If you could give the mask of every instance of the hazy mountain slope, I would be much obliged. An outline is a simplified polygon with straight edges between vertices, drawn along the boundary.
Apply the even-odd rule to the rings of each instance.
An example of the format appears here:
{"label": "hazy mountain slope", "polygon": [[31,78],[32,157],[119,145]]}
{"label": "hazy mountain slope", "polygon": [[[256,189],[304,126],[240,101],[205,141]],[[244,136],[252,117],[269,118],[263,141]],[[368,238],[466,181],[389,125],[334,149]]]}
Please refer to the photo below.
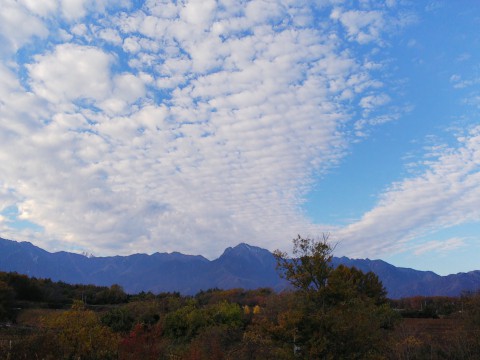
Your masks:
{"label": "hazy mountain slope", "polygon": [[[143,291],[161,292],[166,291],[178,291],[185,294],[194,294],[198,291],[216,287],[225,289],[238,287],[248,289],[263,287],[270,287],[276,290],[284,289],[287,283],[277,275],[274,256],[267,250],[246,244],[240,244],[232,248],[227,248],[219,258],[211,261],[201,256],[186,255],[178,253],[133,254],[129,256],[91,257],[65,252],[50,253],[27,242],[18,242],[0,239],[0,271],[14,271],[31,276],[76,283],[103,285],[120,284],[127,292],[136,293]],[[421,271],[405,268],[399,268],[380,260],[342,258],[333,258],[334,267],[340,264],[354,266],[363,271],[372,271],[377,274],[387,289],[389,298],[397,298],[418,295],[428,296],[433,295],[458,295],[464,290],[480,290],[480,271],[443,276],[427,271]]]}

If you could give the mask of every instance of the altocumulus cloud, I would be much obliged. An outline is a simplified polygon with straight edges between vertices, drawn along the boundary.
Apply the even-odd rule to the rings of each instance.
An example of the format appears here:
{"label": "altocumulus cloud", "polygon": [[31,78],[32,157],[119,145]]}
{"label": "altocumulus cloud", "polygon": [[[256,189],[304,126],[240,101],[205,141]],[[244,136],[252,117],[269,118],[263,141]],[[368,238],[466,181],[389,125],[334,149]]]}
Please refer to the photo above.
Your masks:
{"label": "altocumulus cloud", "polygon": [[[387,105],[390,97],[379,74],[385,64],[375,61],[375,55],[383,47],[393,24],[403,24],[393,1],[371,5],[364,1],[356,8],[340,8],[337,1],[302,2],[253,0],[249,1],[147,1],[143,3],[78,1],[2,1],[2,17],[0,35],[7,45],[1,53],[0,78],[0,203],[2,235],[21,240],[29,239],[49,249],[87,249],[98,254],[144,252],[176,250],[215,256],[225,247],[245,240],[269,248],[286,247],[296,233],[317,234],[329,227],[312,224],[299,210],[314,176],[328,169],[342,158],[360,123],[371,126],[367,118]],[[403,182],[387,193],[379,206],[389,209],[397,194],[411,194],[412,182],[423,183],[424,177]],[[377,215],[375,208],[359,222],[343,230],[346,239],[358,227],[362,233]],[[462,153],[443,156],[425,177],[435,177]],[[454,214],[439,213],[436,222],[454,223]],[[467,205],[466,200],[458,202],[458,210]],[[399,212],[413,206],[407,201]],[[401,226],[397,229],[398,237],[405,232]],[[472,136],[465,139],[465,145],[472,143]],[[438,187],[448,186],[439,180]]]}

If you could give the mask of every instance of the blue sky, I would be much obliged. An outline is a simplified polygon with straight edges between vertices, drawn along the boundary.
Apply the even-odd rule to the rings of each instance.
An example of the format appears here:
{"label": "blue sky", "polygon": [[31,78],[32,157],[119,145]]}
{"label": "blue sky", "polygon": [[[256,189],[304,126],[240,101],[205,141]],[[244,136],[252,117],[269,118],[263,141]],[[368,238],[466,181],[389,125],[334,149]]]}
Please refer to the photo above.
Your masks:
{"label": "blue sky", "polygon": [[480,6],[469,1],[347,0],[296,1],[292,0],[196,0],[186,1],[0,0],[0,237],[31,242],[50,251],[66,250],[104,255],[179,251],[215,258],[227,247],[245,242],[266,248],[288,250],[297,234],[313,237],[329,232],[338,256],[380,258],[396,265],[447,274],[479,269],[480,237],[480,49]]}

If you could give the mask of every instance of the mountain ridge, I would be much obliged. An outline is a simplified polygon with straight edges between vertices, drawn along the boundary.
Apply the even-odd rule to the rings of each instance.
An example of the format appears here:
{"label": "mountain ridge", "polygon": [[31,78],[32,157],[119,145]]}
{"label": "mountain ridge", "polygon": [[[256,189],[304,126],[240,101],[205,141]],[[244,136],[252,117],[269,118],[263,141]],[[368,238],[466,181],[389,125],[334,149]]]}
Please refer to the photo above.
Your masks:
{"label": "mountain ridge", "polygon": [[[249,289],[267,287],[280,291],[288,287],[287,281],[281,279],[276,269],[276,262],[271,251],[245,243],[241,243],[234,247],[228,247],[217,259],[209,260],[200,255],[186,255],[178,252],[145,254],[140,253],[124,256],[91,257],[63,251],[51,253],[28,242],[18,242],[0,238],[0,271],[13,271],[31,276],[44,278],[71,283],[89,284],[109,286],[115,283],[121,285],[128,293],[137,293],[142,291],[163,292],[169,291],[192,295],[201,290],[212,288],[242,288]],[[365,272],[371,271],[377,274],[387,290],[389,298],[397,298],[413,296],[458,296],[464,291],[476,291],[480,289],[480,270],[443,276],[430,271],[421,271],[408,268],[396,267],[382,260],[352,259],[345,257],[333,257],[332,262],[333,266],[343,265],[355,267]]]}

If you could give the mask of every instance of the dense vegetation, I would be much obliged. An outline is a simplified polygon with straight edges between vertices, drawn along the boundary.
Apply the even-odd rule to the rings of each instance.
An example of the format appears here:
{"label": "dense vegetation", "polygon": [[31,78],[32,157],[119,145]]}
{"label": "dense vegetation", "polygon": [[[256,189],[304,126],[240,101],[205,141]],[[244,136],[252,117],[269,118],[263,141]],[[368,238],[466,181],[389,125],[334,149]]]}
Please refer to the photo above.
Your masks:
{"label": "dense vegetation", "polygon": [[0,355],[0,359],[355,359],[476,359],[480,351],[480,294],[466,294],[459,298],[436,297],[432,298],[421,297],[397,300],[387,300],[384,287],[373,273],[365,274],[356,269],[340,266],[334,269],[331,265],[331,247],[324,241],[298,238],[294,240],[294,260],[288,260],[285,253],[275,252],[280,273],[293,285],[290,292],[276,293],[268,289],[247,290],[237,289],[228,290],[212,289],[201,292],[194,296],[182,296],[177,293],[142,293],[134,295],[125,294],[120,286],[100,287],[89,285],[73,285],[11,273],[0,273]]}

